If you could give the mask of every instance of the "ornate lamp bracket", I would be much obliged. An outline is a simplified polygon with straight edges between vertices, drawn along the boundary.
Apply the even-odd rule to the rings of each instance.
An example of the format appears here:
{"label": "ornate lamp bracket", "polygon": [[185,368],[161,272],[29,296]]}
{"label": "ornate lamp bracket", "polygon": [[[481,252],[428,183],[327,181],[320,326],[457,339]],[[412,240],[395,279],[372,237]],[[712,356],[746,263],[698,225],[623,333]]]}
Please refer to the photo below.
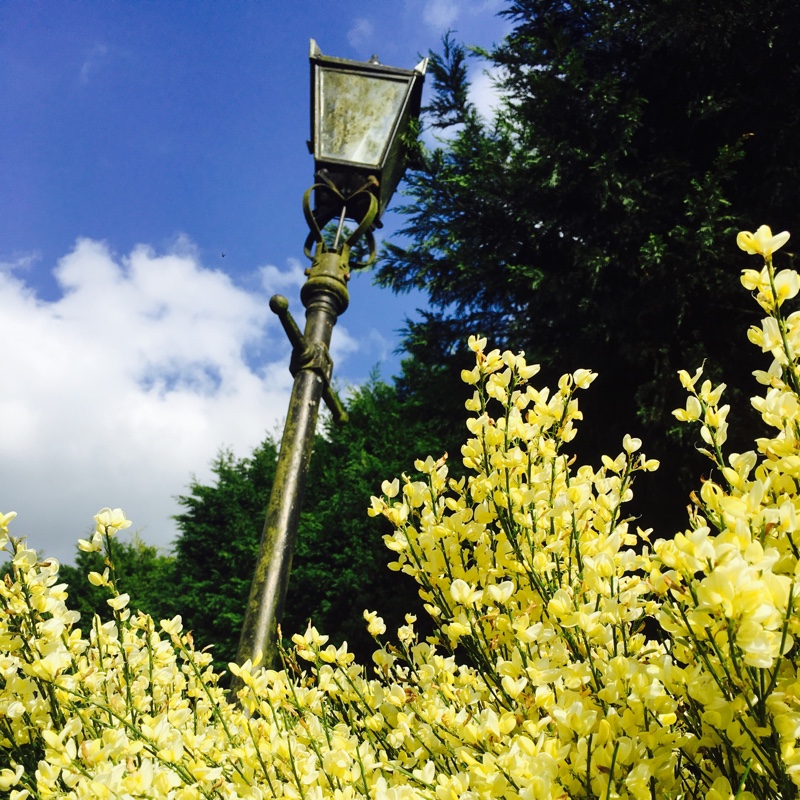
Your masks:
{"label": "ornate lamp bracket", "polygon": [[[310,230],[304,248],[305,254],[313,263],[306,271],[308,279],[301,289],[301,299],[306,309],[320,303],[330,304],[336,317],[345,311],[349,303],[349,294],[347,288],[351,268],[365,268],[375,260],[375,243],[373,233],[378,207],[376,195],[377,180],[371,175],[364,185],[347,197],[343,195],[322,170],[317,176],[321,179],[304,193],[303,211]],[[304,337],[289,310],[288,300],[279,294],[270,299],[270,308],[278,317],[293,347],[290,368],[293,377],[303,370],[312,370],[320,376],[324,385],[322,397],[337,423],[347,422],[347,414],[331,383],[333,365],[327,345],[323,342],[310,342]],[[364,235],[369,249],[369,256],[365,263],[350,264],[349,256],[352,247]],[[348,207],[363,211],[363,215],[355,230],[343,240],[342,233]],[[329,247],[322,233],[322,228],[337,215],[339,222],[333,245]],[[311,208],[311,200],[315,193],[319,210],[315,213]]]}
{"label": "ornate lamp bracket", "polygon": [[322,398],[337,424],[345,424],[348,420],[348,416],[337,394],[331,384],[333,363],[327,348],[322,342],[307,342],[290,312],[288,300],[283,295],[274,295],[270,300],[270,308],[278,317],[293,347],[289,370],[294,378],[300,370],[313,370],[321,377],[324,383]]}
{"label": "ornate lamp bracket", "polygon": [[[376,221],[378,210],[378,201],[375,191],[379,185],[377,179],[370,175],[364,184],[354,192],[345,197],[324,169],[316,173],[319,181],[305,192],[303,200],[303,212],[310,230],[304,246],[304,253],[312,262],[312,268],[307,274],[313,273],[313,263],[319,254],[327,252],[334,252],[340,255],[343,269],[346,273],[345,280],[349,278],[349,270],[369,267],[375,260],[376,252],[373,228],[381,226]],[[348,207],[364,212],[356,229],[342,242],[342,233]],[[367,261],[350,264],[349,257],[350,249],[364,235],[369,251]],[[337,217],[339,221],[333,245],[329,248],[324,239],[322,230],[328,222]],[[311,205],[312,195],[316,195],[317,210],[312,212]]]}

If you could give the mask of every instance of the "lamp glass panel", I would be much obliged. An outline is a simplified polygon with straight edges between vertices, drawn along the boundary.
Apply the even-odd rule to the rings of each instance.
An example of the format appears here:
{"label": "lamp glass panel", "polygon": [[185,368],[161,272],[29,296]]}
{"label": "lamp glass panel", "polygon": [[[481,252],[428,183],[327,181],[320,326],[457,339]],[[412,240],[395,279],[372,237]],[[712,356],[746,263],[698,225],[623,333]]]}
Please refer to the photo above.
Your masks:
{"label": "lamp glass panel", "polygon": [[345,161],[379,167],[396,121],[402,110],[407,88],[407,81],[327,69],[322,68],[320,76],[321,108],[319,158]]}

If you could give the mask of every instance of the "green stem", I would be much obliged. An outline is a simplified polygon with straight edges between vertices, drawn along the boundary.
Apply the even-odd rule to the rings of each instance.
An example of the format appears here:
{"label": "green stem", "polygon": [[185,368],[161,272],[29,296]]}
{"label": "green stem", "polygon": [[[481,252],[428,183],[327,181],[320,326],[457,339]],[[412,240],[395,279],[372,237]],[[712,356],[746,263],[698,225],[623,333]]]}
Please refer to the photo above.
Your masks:
{"label": "green stem", "polygon": [[609,780],[607,788],[606,796],[606,800],[610,800],[612,788],[614,782],[613,778],[616,760],[618,752],[619,746],[619,740],[615,744],[613,752],[612,757],[609,774]]}

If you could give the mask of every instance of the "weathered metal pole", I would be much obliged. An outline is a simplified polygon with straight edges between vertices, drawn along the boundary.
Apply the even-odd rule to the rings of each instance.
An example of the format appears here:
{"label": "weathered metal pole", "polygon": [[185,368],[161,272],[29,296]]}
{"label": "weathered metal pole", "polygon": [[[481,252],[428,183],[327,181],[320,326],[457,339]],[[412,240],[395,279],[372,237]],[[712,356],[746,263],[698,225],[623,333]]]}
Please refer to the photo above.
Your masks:
{"label": "weathered metal pole", "polygon": [[[376,258],[373,230],[405,170],[407,143],[405,137],[419,113],[426,59],[412,71],[382,66],[375,57],[366,63],[323,56],[312,39],[310,50],[312,85],[312,137],[308,147],[314,155],[316,183],[304,194],[303,209],[310,231],[304,251],[313,262],[300,296],[306,309],[306,325],[303,335],[290,315],[286,298],[274,296],[269,305],[278,315],[293,346],[291,370],[295,378],[261,542],[236,658],[240,665],[261,655],[263,666],[274,667],[278,653],[277,626],[283,610],[320,403],[323,399],[338,421],[347,417],[330,384],[332,365],[328,349],[337,317],[347,309],[350,248],[363,237],[366,241],[369,259],[353,267],[366,267]],[[339,221],[332,248],[327,245],[321,229],[338,217]],[[346,218],[358,222],[356,230],[348,235],[343,226]],[[242,681],[234,680],[232,688],[236,692]]]}
{"label": "weathered metal pole", "polygon": [[344,412],[330,386],[332,363],[328,352],[333,328],[339,315],[345,311],[349,301],[347,260],[350,246],[345,245],[340,252],[318,252],[322,248],[318,245],[308,280],[301,289],[301,298],[306,309],[306,325],[303,337],[288,312],[288,304],[284,297],[274,296],[269,305],[278,315],[293,345],[292,370],[295,378],[281,444],[257,562],[245,615],[237,656],[237,664],[261,654],[265,667],[274,664],[277,656],[277,622],[281,616],[291,568],[292,557],[317,422],[320,400],[324,397],[334,414],[342,418]]}

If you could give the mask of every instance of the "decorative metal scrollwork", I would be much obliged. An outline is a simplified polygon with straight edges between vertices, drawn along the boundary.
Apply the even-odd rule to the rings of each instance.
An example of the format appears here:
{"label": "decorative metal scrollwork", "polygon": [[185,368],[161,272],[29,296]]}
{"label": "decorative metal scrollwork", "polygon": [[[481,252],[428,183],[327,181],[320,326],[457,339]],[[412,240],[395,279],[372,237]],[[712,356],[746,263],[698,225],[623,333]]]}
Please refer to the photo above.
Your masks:
{"label": "decorative metal scrollwork", "polygon": [[[303,202],[303,212],[310,230],[304,245],[304,254],[313,262],[316,253],[332,250],[338,252],[346,248],[348,252],[353,245],[363,236],[368,248],[369,255],[365,262],[349,263],[350,268],[358,269],[370,266],[375,261],[376,251],[373,229],[378,210],[378,202],[374,189],[377,185],[377,180],[371,175],[365,184],[348,196],[344,196],[330,179],[321,171],[317,176],[321,180],[305,191]],[[345,218],[353,218],[347,214],[348,207],[357,210],[365,206],[366,208],[355,230],[342,243],[341,236]],[[329,248],[324,239],[322,231],[326,224],[338,216],[339,222],[333,246]],[[311,200],[315,193],[323,196],[325,200],[316,211],[312,211]]]}

